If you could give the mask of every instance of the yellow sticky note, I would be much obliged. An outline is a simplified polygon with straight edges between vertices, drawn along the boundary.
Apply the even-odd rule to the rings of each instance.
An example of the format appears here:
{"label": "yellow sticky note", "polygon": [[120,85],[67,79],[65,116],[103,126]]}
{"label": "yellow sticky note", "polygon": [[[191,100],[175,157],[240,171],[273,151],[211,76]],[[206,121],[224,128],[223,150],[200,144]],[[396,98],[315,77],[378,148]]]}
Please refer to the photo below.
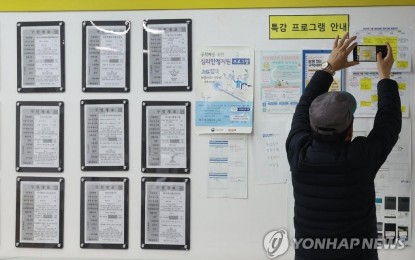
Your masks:
{"label": "yellow sticky note", "polygon": [[377,102],[378,100],[378,95],[372,95],[371,99],[372,101],[373,102]]}
{"label": "yellow sticky note", "polygon": [[406,90],[406,83],[398,83],[398,86],[399,90]]}
{"label": "yellow sticky note", "polygon": [[400,69],[407,69],[409,65],[408,61],[397,61],[397,63],[396,67]]}
{"label": "yellow sticky note", "polygon": [[406,106],[401,106],[401,112],[404,113],[406,112]]}
{"label": "yellow sticky note", "polygon": [[372,79],[370,78],[361,78],[360,81],[360,89],[363,90],[371,90],[372,88]]}
{"label": "yellow sticky note", "polygon": [[360,101],[361,108],[362,107],[371,107],[372,103],[371,101]]}

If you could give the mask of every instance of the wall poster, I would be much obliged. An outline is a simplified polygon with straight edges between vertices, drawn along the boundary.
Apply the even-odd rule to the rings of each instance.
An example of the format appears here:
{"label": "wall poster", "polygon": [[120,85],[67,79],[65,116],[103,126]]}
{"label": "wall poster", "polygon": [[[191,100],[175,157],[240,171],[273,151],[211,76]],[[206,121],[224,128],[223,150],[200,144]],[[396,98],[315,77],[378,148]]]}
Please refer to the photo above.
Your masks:
{"label": "wall poster", "polygon": [[214,134],[233,133],[248,134],[252,132],[253,118],[254,68],[254,49],[250,47],[226,46],[228,47],[205,47],[198,52],[197,76],[196,105],[196,132],[199,134]]}
{"label": "wall poster", "polygon": [[16,172],[62,172],[64,163],[64,102],[58,102],[18,101],[16,104]]}
{"label": "wall poster", "polygon": [[144,91],[192,91],[192,19],[161,19],[159,20],[145,20],[143,23],[143,55],[144,69],[143,73],[144,79]]}
{"label": "wall poster", "polygon": [[82,91],[87,92],[130,92],[130,35],[131,23],[128,21],[83,21],[82,42]]}
{"label": "wall poster", "polygon": [[170,101],[144,101],[142,104],[142,165],[142,172],[149,173],[190,173],[190,102]]}
{"label": "wall poster", "polygon": [[129,166],[129,149],[128,142],[129,138],[128,131],[128,100],[118,100],[81,100],[81,170],[86,171],[105,171],[128,170]]}
{"label": "wall poster", "polygon": [[94,248],[98,249],[102,248],[113,249],[128,249],[128,210],[129,199],[128,195],[129,189],[129,183],[128,178],[113,178],[91,177],[81,177],[81,237],[80,248]]}
{"label": "wall poster", "polygon": [[19,93],[36,92],[65,92],[65,50],[64,46],[65,40],[65,27],[63,21],[55,21],[51,22],[17,22],[17,90]]}
{"label": "wall poster", "polygon": [[190,178],[147,178],[142,178],[141,191],[141,248],[146,249],[163,249],[186,250],[190,250]]}
{"label": "wall poster", "polygon": [[16,230],[15,247],[41,248],[63,248],[64,206],[64,178],[26,177],[18,177],[16,184]]}

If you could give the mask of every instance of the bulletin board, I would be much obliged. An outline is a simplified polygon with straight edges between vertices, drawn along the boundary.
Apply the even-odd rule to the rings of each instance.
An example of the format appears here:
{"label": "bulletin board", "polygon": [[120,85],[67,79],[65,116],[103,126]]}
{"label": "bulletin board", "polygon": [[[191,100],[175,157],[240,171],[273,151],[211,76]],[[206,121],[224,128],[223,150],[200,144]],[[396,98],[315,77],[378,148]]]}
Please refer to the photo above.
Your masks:
{"label": "bulletin board", "polygon": [[[282,167],[274,184],[263,184],[254,163],[259,159],[256,150],[258,139],[257,126],[277,123],[280,135],[288,134],[292,112],[269,114],[262,111],[260,87],[261,81],[260,57],[262,51],[331,50],[333,41],[329,39],[269,39],[269,15],[324,15],[349,14],[350,32],[364,27],[402,27],[411,33],[411,40],[415,34],[415,1],[401,1],[397,4],[390,1],[366,1],[364,5],[378,5],[373,7],[363,7],[360,1],[352,1],[347,8],[334,7],[320,8],[314,7],[307,1],[297,1],[300,6],[286,6],[278,1],[255,1],[235,1],[227,5],[219,1],[207,1],[204,5],[196,1],[168,1],[164,7],[182,10],[167,10],[149,1],[101,1],[99,6],[93,1],[44,1],[38,3],[23,0],[0,4],[0,146],[0,257],[20,257],[28,259],[60,259],[64,256],[73,259],[267,259],[263,244],[264,238],[269,231],[285,228],[293,238],[293,201],[289,170]],[[197,75],[198,51],[212,46],[233,46],[253,48],[255,54],[252,86],[244,89],[253,89],[253,133],[233,136],[247,138],[247,189],[246,198],[214,198],[208,196],[209,154],[211,137],[226,138],[230,135],[195,134]],[[191,172],[185,176],[191,180],[190,240],[191,250],[143,250],[140,243],[141,229],[141,178],[184,177],[179,174],[153,173],[142,173],[141,160],[142,101],[185,101],[191,103],[190,138],[190,162]],[[181,92],[144,92],[143,87],[143,21],[153,19],[192,19],[193,90]],[[64,247],[59,249],[17,248],[14,243],[16,202],[16,180],[17,176],[28,177],[60,177],[65,178]],[[65,105],[64,157],[65,165],[64,171],[51,173],[15,172],[16,101],[62,101]],[[130,70],[130,93],[82,93],[82,21],[131,21]],[[85,249],[80,247],[80,208],[81,192],[80,177],[129,178],[128,250],[104,249]],[[65,21],[65,93],[20,93],[16,92],[17,80],[17,22]],[[81,170],[81,137],[80,100],[128,99],[129,170],[111,171],[91,171],[85,172]],[[380,259],[413,259],[415,249],[412,245],[404,250],[379,252]],[[409,120],[414,112],[414,106],[408,106],[406,121],[410,136],[415,133]],[[277,259],[293,259],[294,252],[292,240],[288,251]],[[415,84],[413,65],[409,72],[409,87]],[[411,88],[408,103],[415,104],[415,92]],[[411,199],[412,222],[415,222],[415,205]],[[317,1],[312,5],[329,6],[329,1]],[[356,126],[367,123],[366,119],[356,119]],[[411,240],[415,242],[415,232],[411,231]],[[212,10],[209,3],[215,4],[218,9]],[[408,147],[413,151],[415,146],[413,141]],[[410,59],[414,58],[415,50],[413,46]],[[389,4],[409,6],[379,6]],[[414,185],[410,184],[414,198]],[[411,162],[415,158],[411,152]]]}

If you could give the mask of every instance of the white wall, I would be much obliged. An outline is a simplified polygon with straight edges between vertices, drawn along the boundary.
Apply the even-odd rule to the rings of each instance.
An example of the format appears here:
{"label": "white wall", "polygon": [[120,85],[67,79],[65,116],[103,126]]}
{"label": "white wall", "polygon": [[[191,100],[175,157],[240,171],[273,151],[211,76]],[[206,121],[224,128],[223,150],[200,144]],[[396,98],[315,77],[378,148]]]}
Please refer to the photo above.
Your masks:
{"label": "white wall", "polygon": [[[140,178],[145,175],[140,172],[141,100],[189,100],[194,104],[196,92],[160,93],[143,93],[142,88],[142,31],[141,24],[143,19],[176,18],[191,18],[193,22],[193,43],[194,53],[204,45],[254,46],[258,57],[258,50],[324,49],[331,48],[332,40],[268,40],[268,16],[274,14],[350,14],[350,27],[365,26],[411,26],[415,24],[415,7],[347,8],[281,9],[154,11],[102,12],[0,13],[0,199],[0,256],[52,257],[138,259],[267,259],[262,244],[264,235],[272,229],[290,227],[287,199],[290,195],[288,184],[272,185],[255,185],[252,164],[256,157],[249,153],[249,169],[248,200],[226,199],[206,199],[208,136],[198,136],[192,133],[191,180],[191,248],[190,252],[180,251],[140,250]],[[81,58],[81,24],[82,20],[132,20],[131,45],[131,93],[125,94],[81,93]],[[105,250],[83,249],[79,248],[80,176],[121,176],[130,178],[129,250]],[[29,101],[54,100],[65,101],[65,171],[61,174],[16,174],[15,169],[15,101]],[[93,99],[129,98],[130,124],[130,170],[126,172],[80,172],[80,115],[79,100]],[[15,247],[15,182],[17,176],[61,176],[65,178],[65,211],[64,246],[63,250],[24,249]],[[21,21],[42,21],[65,20],[66,40],[66,93],[17,94],[16,87],[16,22]],[[380,252],[381,259],[414,259],[415,249],[410,248],[399,252]],[[289,252],[277,259],[293,259],[293,248]],[[264,117],[256,108],[255,115],[256,121]],[[255,92],[255,99],[259,101],[259,87]],[[411,103],[415,101],[414,90],[411,94]],[[194,124],[194,108],[193,104],[192,127]],[[413,71],[410,82],[415,83]],[[256,83],[260,77],[257,71]],[[414,242],[415,232],[411,232]]]}

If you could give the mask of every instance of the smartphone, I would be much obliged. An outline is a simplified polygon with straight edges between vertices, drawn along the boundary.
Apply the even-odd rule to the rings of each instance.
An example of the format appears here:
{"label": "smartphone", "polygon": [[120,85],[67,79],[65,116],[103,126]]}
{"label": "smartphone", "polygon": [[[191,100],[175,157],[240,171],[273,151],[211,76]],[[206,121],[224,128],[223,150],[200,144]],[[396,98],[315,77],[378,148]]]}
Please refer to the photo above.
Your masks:
{"label": "smartphone", "polygon": [[353,50],[353,59],[354,61],[365,62],[376,62],[377,60],[377,53],[381,52],[382,53],[382,57],[385,58],[387,54],[387,46],[385,45],[357,45]]}

